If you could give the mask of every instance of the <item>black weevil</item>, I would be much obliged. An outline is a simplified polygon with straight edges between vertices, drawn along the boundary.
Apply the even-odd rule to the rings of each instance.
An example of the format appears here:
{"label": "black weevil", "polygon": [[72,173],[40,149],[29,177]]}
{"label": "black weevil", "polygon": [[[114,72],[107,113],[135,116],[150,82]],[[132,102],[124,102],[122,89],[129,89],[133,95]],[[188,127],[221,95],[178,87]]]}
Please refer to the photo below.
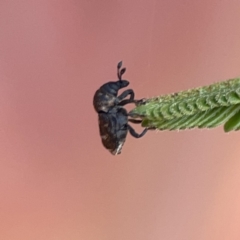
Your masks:
{"label": "black weevil", "polygon": [[[122,80],[122,76],[125,72],[127,68],[122,68],[122,62],[119,62],[117,66],[117,71],[118,81],[106,83],[99,88],[96,92],[94,96],[93,103],[95,109],[98,114],[99,118],[99,124],[100,134],[104,147],[110,151],[114,155],[120,154],[128,132],[129,131],[132,136],[136,138],[140,138],[146,133],[148,129],[146,127],[141,134],[136,133],[134,129],[127,123],[129,122],[141,124],[142,120],[130,119],[129,120],[127,110],[123,106],[129,103],[141,104],[144,101],[140,100],[134,100],[134,93],[132,89],[128,89],[123,92],[118,96],[118,91],[123,88],[129,85],[129,82],[126,80]],[[129,99],[124,99],[129,95],[130,95]]]}

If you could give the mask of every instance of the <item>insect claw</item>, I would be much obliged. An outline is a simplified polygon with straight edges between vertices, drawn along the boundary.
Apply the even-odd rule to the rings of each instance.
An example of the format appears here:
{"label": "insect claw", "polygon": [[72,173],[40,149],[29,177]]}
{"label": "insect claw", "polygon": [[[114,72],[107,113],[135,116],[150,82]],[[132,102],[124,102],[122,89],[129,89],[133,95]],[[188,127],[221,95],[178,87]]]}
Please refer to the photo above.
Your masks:
{"label": "insect claw", "polygon": [[143,114],[135,113],[134,111],[130,111],[129,113],[128,111],[128,116],[134,118],[134,119],[137,118],[143,118],[146,116]]}
{"label": "insect claw", "polygon": [[135,105],[137,106],[146,104],[147,100],[146,98],[142,98],[144,99],[136,100],[135,101]]}
{"label": "insect claw", "polygon": [[158,128],[154,127],[147,127],[148,130],[156,130]]}

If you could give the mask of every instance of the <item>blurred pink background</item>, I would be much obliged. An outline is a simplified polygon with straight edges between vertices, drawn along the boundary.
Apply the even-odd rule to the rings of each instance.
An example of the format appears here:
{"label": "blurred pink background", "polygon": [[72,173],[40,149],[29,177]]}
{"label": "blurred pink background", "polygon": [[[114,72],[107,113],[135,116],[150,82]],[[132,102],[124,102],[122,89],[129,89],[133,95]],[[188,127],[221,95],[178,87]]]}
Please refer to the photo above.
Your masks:
{"label": "blurred pink background", "polygon": [[195,130],[179,132],[150,132],[140,140],[128,136],[121,155],[115,157],[103,148],[99,134],[97,116],[92,105],[93,93],[105,82],[116,79],[116,65],[121,59],[127,70],[125,76],[136,93],[136,98],[150,97],[208,84],[240,75],[240,1],[214,0],[193,1],[184,0],[159,1],[155,0],[109,1],[43,0],[39,1],[21,0],[2,0],[0,4],[0,206],[0,239],[9,240],[80,240],[154,240],[158,239],[173,240],[240,240],[240,132],[225,134],[222,127],[210,130]]}

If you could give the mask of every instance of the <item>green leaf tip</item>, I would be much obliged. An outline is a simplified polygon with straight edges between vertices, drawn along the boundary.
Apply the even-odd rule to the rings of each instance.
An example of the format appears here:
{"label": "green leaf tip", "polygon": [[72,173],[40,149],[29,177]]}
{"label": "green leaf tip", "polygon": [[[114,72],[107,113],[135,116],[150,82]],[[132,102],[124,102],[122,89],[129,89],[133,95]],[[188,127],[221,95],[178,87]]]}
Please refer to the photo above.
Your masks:
{"label": "green leaf tip", "polygon": [[128,114],[134,118],[142,118],[142,127],[149,127],[161,130],[178,130],[194,128],[212,128],[224,124],[224,130],[227,132],[240,129],[240,78],[236,78],[216,83],[206,86],[157,97],[146,99],[143,104],[138,105]]}
{"label": "green leaf tip", "polygon": [[224,131],[227,132],[235,130],[235,131],[240,129],[240,111],[238,112],[224,124]]}

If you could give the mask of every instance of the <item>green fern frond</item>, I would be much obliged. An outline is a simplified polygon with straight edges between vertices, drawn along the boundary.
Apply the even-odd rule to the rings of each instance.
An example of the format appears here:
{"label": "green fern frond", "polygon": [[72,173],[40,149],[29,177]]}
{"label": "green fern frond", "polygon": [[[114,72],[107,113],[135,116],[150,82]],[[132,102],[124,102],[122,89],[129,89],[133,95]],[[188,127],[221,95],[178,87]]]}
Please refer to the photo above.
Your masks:
{"label": "green fern frond", "polygon": [[132,118],[142,118],[142,127],[155,128],[162,130],[174,130],[196,128],[194,127],[203,128],[212,128],[224,124],[224,130],[227,132],[240,129],[240,78],[236,78],[206,86],[176,93],[147,99],[142,103],[136,106],[129,114]]}

